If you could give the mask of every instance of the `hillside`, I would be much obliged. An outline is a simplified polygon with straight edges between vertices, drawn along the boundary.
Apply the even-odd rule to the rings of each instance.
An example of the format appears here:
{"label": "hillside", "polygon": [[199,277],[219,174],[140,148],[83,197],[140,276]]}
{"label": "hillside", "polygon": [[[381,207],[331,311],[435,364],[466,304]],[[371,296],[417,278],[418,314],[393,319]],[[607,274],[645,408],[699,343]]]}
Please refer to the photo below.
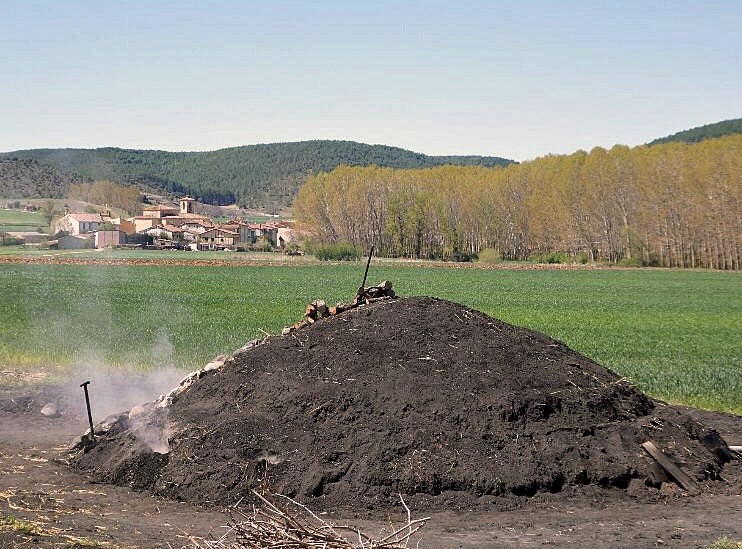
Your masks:
{"label": "hillside", "polygon": [[225,204],[235,202],[245,206],[286,206],[309,175],[331,170],[340,165],[363,166],[374,164],[385,167],[406,168],[430,167],[447,164],[493,166],[507,165],[513,161],[496,157],[466,156],[430,156],[399,148],[381,145],[370,145],[349,141],[316,140],[300,142],[251,145],[206,152],[173,152],[149,150],[131,150],[115,148],[85,149],[40,149],[17,151],[0,154],[0,158],[32,160],[93,179],[107,179],[126,184],[135,183],[175,193],[189,193],[204,202]]}
{"label": "hillside", "polygon": [[714,123],[678,132],[668,136],[651,141],[648,145],[654,145],[672,142],[681,142],[692,143],[714,138],[722,137],[727,135],[738,134],[742,133],[742,118],[738,118]]}
{"label": "hillside", "polygon": [[70,184],[85,182],[86,178],[79,175],[70,173],[50,165],[43,165],[32,159],[17,160],[0,158],[0,197],[5,198],[61,198],[67,195]]}

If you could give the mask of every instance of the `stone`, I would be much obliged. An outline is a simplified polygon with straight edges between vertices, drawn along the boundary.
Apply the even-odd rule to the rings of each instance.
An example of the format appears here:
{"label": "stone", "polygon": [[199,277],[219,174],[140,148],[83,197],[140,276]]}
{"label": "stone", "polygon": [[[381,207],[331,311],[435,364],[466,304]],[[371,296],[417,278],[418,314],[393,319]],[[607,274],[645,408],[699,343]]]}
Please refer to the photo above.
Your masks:
{"label": "stone", "polygon": [[55,403],[48,403],[41,408],[41,414],[47,417],[52,418],[59,417],[60,413],[58,407]]}

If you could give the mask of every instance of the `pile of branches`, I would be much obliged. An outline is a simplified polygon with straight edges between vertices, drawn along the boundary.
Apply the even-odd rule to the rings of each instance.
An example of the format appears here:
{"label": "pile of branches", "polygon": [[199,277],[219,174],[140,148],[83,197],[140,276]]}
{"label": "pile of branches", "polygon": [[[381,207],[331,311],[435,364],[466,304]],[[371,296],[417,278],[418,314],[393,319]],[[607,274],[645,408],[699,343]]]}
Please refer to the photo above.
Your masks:
{"label": "pile of branches", "polygon": [[242,513],[232,519],[225,534],[217,540],[199,540],[191,538],[194,547],[200,549],[250,549],[254,548],[311,549],[317,548],[332,549],[406,549],[413,535],[425,526],[430,517],[412,520],[409,508],[399,496],[407,513],[407,522],[380,540],[372,539],[353,526],[345,525],[331,525],[319,517],[305,506],[286,496],[274,495],[273,498],[280,498],[284,505],[273,503],[257,492],[253,492],[260,502],[260,506],[254,506],[252,514]]}
{"label": "pile of branches", "polygon": [[367,304],[386,299],[391,299],[396,298],[391,281],[385,281],[375,286],[367,287],[361,287],[352,301],[348,303],[339,303],[334,306],[328,306],[324,300],[316,300],[307,305],[304,318],[300,321],[283,329],[282,335],[285,335],[293,331],[307,326],[323,318],[329,317],[357,307],[361,305]]}

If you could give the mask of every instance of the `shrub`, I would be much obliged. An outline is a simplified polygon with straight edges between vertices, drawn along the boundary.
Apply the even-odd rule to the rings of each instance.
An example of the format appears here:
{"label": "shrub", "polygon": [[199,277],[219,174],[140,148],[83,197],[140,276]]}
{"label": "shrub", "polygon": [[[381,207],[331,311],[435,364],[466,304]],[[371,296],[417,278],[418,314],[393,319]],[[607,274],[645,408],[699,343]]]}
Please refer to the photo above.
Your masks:
{"label": "shrub", "polygon": [[263,236],[263,237],[258,238],[256,242],[249,248],[253,251],[262,252],[272,252],[274,248],[272,243],[268,238]]}
{"label": "shrub", "polygon": [[618,263],[619,266],[628,267],[640,267],[643,265],[641,261],[637,258],[628,258],[626,257],[621,259]]}
{"label": "shrub", "polygon": [[659,257],[656,253],[650,252],[644,257],[642,261],[642,265],[648,267],[656,267],[660,266],[660,262]]}
{"label": "shrub", "polygon": [[296,242],[290,242],[286,247],[286,254],[291,256],[300,255],[302,254],[301,250],[299,246]]}
{"label": "shrub", "polygon": [[312,253],[321,261],[352,261],[357,260],[361,257],[358,251],[351,243],[344,242],[343,243],[312,245]]}
{"label": "shrub", "polygon": [[477,260],[479,256],[475,253],[471,253],[458,251],[455,251],[451,256],[451,260],[458,262],[472,262]]}
{"label": "shrub", "polygon": [[500,251],[496,249],[492,248],[487,248],[480,251],[478,255],[478,260],[480,263],[491,264],[496,264],[502,262],[502,255]]}
{"label": "shrub", "polygon": [[529,256],[529,260],[538,263],[558,264],[565,263],[570,263],[571,259],[568,255],[562,252],[548,252],[540,254],[532,254]]}

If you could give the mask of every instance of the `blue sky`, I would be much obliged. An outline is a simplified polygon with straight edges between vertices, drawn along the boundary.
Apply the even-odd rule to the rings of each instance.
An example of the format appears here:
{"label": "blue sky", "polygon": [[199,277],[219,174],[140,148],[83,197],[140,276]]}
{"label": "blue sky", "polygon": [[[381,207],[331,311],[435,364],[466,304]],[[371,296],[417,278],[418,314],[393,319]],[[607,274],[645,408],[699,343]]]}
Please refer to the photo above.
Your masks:
{"label": "blue sky", "polygon": [[450,1],[264,1],[0,1],[0,151],[42,147],[88,147],[111,146],[173,150],[207,150],[244,144],[331,138],[394,145],[430,154],[484,154],[523,159],[619,143],[637,145],[678,130],[742,115],[742,3],[735,1]]}

